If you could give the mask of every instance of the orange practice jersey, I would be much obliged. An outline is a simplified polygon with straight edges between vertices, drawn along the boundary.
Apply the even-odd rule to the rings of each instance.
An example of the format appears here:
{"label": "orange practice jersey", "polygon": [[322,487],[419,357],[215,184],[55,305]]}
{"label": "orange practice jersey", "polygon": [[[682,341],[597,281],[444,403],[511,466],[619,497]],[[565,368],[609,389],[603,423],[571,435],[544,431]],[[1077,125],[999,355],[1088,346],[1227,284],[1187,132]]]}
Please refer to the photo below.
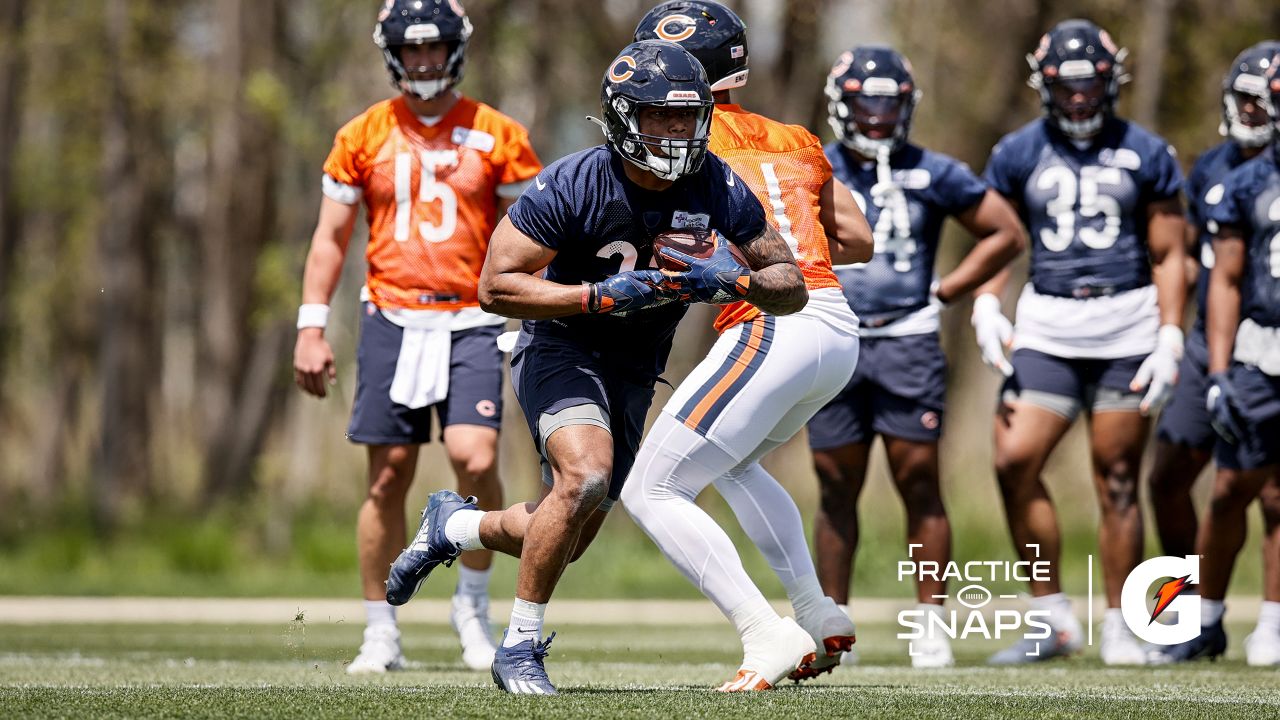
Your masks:
{"label": "orange practice jersey", "polygon": [[530,179],[542,169],[524,127],[487,105],[463,97],[433,126],[424,125],[411,111],[402,96],[375,104],[340,130],[324,167],[327,194],[364,199],[369,225],[367,286],[373,303],[384,308],[451,310],[477,305],[478,279],[496,221],[497,187]]}
{"label": "orange practice jersey", "polygon": [[[827,237],[819,216],[820,189],[832,178],[832,169],[819,139],[803,127],[783,124],[732,104],[717,104],[714,111],[709,150],[728,163],[738,176],[747,183],[764,207],[770,223],[789,244],[810,290],[840,286],[832,269]],[[745,301],[724,306],[714,322],[717,332],[754,318],[761,312]]]}

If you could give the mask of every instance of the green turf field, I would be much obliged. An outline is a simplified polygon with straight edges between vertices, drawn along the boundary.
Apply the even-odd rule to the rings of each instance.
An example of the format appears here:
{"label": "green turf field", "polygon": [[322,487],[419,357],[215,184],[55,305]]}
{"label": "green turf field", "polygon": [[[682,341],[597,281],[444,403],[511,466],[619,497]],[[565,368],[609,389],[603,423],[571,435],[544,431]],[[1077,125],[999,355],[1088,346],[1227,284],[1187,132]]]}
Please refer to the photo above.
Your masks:
{"label": "green turf field", "polygon": [[987,669],[979,661],[996,645],[973,641],[956,646],[960,668],[923,673],[910,670],[890,624],[859,627],[861,663],[808,685],[748,696],[723,696],[708,689],[732,675],[737,641],[727,625],[684,627],[560,626],[547,664],[563,695],[552,698],[513,698],[497,692],[486,674],[462,671],[448,627],[416,624],[403,628],[410,670],[382,677],[350,677],[343,671],[362,630],[357,624],[303,621],[273,625],[0,625],[0,717],[230,717],[545,718],[578,717],[680,718],[691,717],[775,718],[896,717],[927,718],[1010,717],[1152,717],[1255,718],[1280,717],[1280,670],[1248,668],[1241,659],[1240,642],[1248,627],[1231,627],[1234,644],[1227,661],[1179,668],[1108,669],[1100,665],[1095,654],[1027,669]]}

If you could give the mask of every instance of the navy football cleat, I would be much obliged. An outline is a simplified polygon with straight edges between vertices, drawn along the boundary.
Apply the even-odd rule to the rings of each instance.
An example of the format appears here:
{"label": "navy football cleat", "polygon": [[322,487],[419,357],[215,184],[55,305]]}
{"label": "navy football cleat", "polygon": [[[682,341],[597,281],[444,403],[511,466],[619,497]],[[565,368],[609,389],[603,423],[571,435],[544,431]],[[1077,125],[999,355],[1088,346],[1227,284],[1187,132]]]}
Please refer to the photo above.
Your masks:
{"label": "navy football cleat", "polygon": [[446,538],[444,530],[449,517],[458,510],[466,509],[477,510],[475,497],[463,498],[455,492],[444,490],[431,495],[423,512],[420,526],[412,543],[403,550],[391,566],[387,582],[386,601],[396,607],[407,603],[416,593],[431,571],[441,564],[448,566],[461,554],[461,550]]}
{"label": "navy football cleat", "polygon": [[1220,620],[1216,623],[1202,627],[1200,634],[1191,640],[1164,648],[1154,660],[1153,664],[1186,662],[1202,658],[1214,660],[1225,653],[1227,645],[1227,636]]}
{"label": "navy football cleat", "polygon": [[511,647],[500,646],[497,651],[491,669],[492,677],[496,685],[504,691],[513,694],[554,695],[559,694],[548,678],[543,662],[555,633],[553,632],[546,640],[539,642],[530,639]]}

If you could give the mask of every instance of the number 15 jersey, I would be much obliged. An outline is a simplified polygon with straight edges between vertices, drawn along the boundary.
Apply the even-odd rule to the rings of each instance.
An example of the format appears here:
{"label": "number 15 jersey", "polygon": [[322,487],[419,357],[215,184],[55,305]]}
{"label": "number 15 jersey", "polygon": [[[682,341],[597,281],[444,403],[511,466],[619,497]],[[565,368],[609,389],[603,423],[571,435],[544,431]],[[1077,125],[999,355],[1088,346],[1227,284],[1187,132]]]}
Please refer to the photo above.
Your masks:
{"label": "number 15 jersey", "polygon": [[343,204],[365,203],[369,225],[367,289],[377,307],[451,311],[478,306],[477,285],[490,237],[496,224],[497,198],[505,185],[514,198],[525,183],[542,169],[522,125],[486,105],[462,96],[435,124],[427,125],[414,115],[402,96],[376,104],[341,128],[324,167],[324,193]]}
{"label": "number 15 jersey", "polygon": [[1152,284],[1147,244],[1148,205],[1177,196],[1182,189],[1182,176],[1171,147],[1161,138],[1130,122],[1111,117],[1096,138],[1081,148],[1040,118],[1001,139],[994,149],[984,176],[991,186],[1015,203],[1031,237],[1031,281],[1037,294],[1061,297],[1084,298],[1113,295]]}

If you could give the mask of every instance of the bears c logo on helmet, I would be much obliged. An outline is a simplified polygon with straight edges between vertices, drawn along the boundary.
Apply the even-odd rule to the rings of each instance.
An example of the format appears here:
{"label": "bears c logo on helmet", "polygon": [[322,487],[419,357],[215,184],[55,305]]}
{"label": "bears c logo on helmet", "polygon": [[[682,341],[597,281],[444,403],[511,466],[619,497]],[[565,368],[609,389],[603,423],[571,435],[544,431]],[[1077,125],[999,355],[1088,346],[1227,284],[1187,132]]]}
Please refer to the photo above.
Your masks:
{"label": "bears c logo on helmet", "polygon": [[660,39],[675,42],[679,42],[692,36],[696,30],[696,21],[687,15],[675,14],[663,18],[659,23],[656,29],[656,33]]}
{"label": "bears c logo on helmet", "polygon": [[629,55],[624,55],[617,59],[609,71],[609,78],[613,83],[622,82],[633,76],[636,66],[636,61]]}

